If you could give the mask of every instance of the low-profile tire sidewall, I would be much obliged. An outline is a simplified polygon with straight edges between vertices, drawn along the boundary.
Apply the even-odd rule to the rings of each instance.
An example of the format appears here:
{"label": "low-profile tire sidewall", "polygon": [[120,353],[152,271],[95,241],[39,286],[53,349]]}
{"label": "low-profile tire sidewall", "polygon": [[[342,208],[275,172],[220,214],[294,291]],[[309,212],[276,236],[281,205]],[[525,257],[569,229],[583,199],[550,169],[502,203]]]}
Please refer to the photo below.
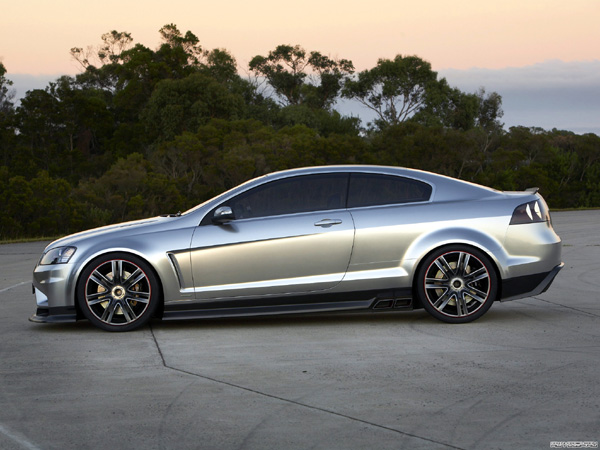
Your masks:
{"label": "low-profile tire sidewall", "polygon": [[[134,330],[146,324],[154,314],[161,300],[161,291],[158,279],[153,269],[148,263],[138,256],[127,253],[109,253],[95,258],[87,264],[78,279],[76,291],[77,302],[82,315],[99,328],[108,331],[117,331],[122,332]],[[121,260],[128,261],[138,266],[144,273],[150,285],[151,293],[148,306],[144,312],[135,320],[129,324],[121,325],[111,325],[100,320],[90,309],[86,301],[86,284],[89,277],[95,269],[104,263],[111,260]]]}
{"label": "low-profile tire sidewall", "polygon": [[[483,252],[473,247],[462,245],[449,245],[435,250],[426,257],[421,264],[418,271],[416,281],[416,289],[418,297],[424,309],[432,316],[441,321],[454,324],[471,322],[483,316],[490,308],[496,299],[498,294],[499,280],[495,267],[490,258]],[[455,317],[447,315],[437,310],[430,302],[425,292],[425,279],[427,271],[433,262],[442,255],[452,252],[463,252],[471,254],[481,261],[485,266],[489,275],[490,291],[487,299],[481,307],[473,313],[463,317]]]}

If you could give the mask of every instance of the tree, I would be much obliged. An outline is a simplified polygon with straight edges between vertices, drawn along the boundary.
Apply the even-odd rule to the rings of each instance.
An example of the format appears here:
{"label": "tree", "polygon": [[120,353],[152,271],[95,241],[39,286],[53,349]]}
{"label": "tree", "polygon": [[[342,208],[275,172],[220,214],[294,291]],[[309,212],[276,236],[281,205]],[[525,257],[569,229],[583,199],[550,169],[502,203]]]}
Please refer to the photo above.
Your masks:
{"label": "tree", "polygon": [[424,106],[411,119],[427,126],[440,126],[465,131],[477,128],[489,138],[502,132],[503,124],[499,121],[503,114],[501,106],[502,102],[501,96],[496,91],[486,95],[485,88],[481,88],[475,93],[465,93],[456,88],[450,87],[444,77],[436,83],[432,83],[427,91]]}
{"label": "tree", "polygon": [[235,59],[226,49],[214,49],[207,53],[206,64],[204,72],[206,72],[218,81],[225,83],[238,82],[240,78],[237,73],[237,64]]}
{"label": "tree", "polygon": [[32,193],[32,197],[30,201],[33,207],[32,220],[25,223],[28,234],[39,236],[53,236],[64,235],[74,231],[85,224],[80,219],[79,211],[77,211],[77,206],[71,197],[72,187],[65,179],[59,178],[51,178],[46,171],[41,171],[29,182]]}
{"label": "tree", "polygon": [[[92,66],[108,64],[112,62],[117,62],[122,52],[129,48],[133,40],[131,34],[126,32],[119,32],[113,29],[111,32],[105,33],[101,36],[102,43],[98,46],[89,46],[85,49],[78,47],[71,47],[70,54],[85,70]],[[95,62],[97,64],[91,64]]]}
{"label": "tree", "polygon": [[227,88],[212,77],[200,73],[196,73],[180,80],[165,79],[157,84],[142,115],[149,134],[161,140],[170,140],[185,131],[196,132],[200,125],[206,123],[212,118],[237,119],[243,115],[244,103],[242,97],[229,92]]}
{"label": "tree", "polygon": [[376,67],[359,73],[356,79],[348,80],[342,91],[342,96],[351,99],[355,99],[368,108],[377,113],[377,125],[381,126],[395,125],[405,121],[425,107],[429,92],[437,86],[437,73],[432,70],[429,63],[416,56],[404,56],[398,55],[392,60],[379,58]]}
{"label": "tree", "polygon": [[431,126],[436,127],[440,126],[458,130],[470,130],[476,126],[479,100],[475,94],[470,94],[464,93],[457,88],[451,88],[443,77],[437,84],[432,84],[430,89],[426,93],[425,106],[418,111],[411,119],[426,126]]}
{"label": "tree", "polygon": [[14,109],[14,105],[12,101],[15,95],[14,91],[11,87],[13,82],[5,77],[6,69],[4,65],[0,61],[0,158],[0,165],[8,165],[15,136],[13,123]]}
{"label": "tree", "polygon": [[176,25],[171,23],[163,26],[159,31],[160,34],[164,43],[163,45],[166,45],[172,49],[181,48],[187,56],[189,64],[193,66],[199,66],[208,55],[207,51],[203,50],[196,35],[195,35],[189,30],[183,35],[179,30]]}
{"label": "tree", "polygon": [[15,95],[15,91],[9,87],[12,86],[13,82],[5,77],[7,71],[5,67],[1,61],[0,64],[0,114],[4,114],[13,108],[12,98],[13,99]]}
{"label": "tree", "polygon": [[15,176],[10,178],[6,184],[4,182],[0,188],[0,203],[2,206],[2,213],[0,216],[0,235],[3,238],[16,238],[26,233],[26,224],[31,221],[32,217],[35,213],[32,203],[33,195],[29,182],[22,176]]}
{"label": "tree", "polygon": [[478,150],[478,154],[477,161],[479,161],[478,173],[484,170],[484,166],[490,162],[491,154],[500,144],[500,140],[504,134],[503,125],[499,120],[503,114],[501,107],[502,99],[498,93],[493,92],[485,96],[485,88],[480,88],[478,92],[474,94],[462,94],[464,108],[460,108],[456,109],[463,112],[456,117],[462,117],[463,121],[459,122],[469,126],[461,129],[468,131],[469,139],[475,142]]}
{"label": "tree", "polygon": [[588,176],[588,172],[592,169],[594,165],[597,165],[600,160],[600,137],[592,133],[587,133],[582,136],[579,136],[576,142],[575,151],[577,153],[581,166],[581,170],[580,181],[583,181]]}
{"label": "tree", "polygon": [[305,49],[297,45],[279,45],[266,56],[257,55],[250,61],[249,68],[259,76],[265,77],[271,87],[284,105],[294,105],[307,104],[314,108],[329,109],[336,100],[342,87],[343,82],[354,70],[352,62],[344,59],[336,60],[315,51],[307,53]]}
{"label": "tree", "polygon": [[53,82],[44,90],[37,89],[27,93],[17,111],[19,138],[23,149],[27,149],[27,157],[37,165],[35,172],[39,169],[47,170],[51,176],[62,176],[74,183],[81,177],[81,173],[96,165],[87,163],[91,161],[93,155],[99,155],[113,131],[114,118],[108,108],[102,93],[95,89],[81,88],[72,77],[64,76]]}
{"label": "tree", "polygon": [[500,120],[504,113],[502,109],[502,98],[497,92],[492,92],[486,95],[485,89],[482,86],[476,94],[478,102],[476,125],[486,131],[492,133],[502,129],[504,125]]}
{"label": "tree", "polygon": [[458,178],[469,179],[477,164],[477,152],[475,143],[462,131],[450,129],[439,126],[425,126],[415,121],[410,120],[399,124],[386,127],[372,137],[372,147],[375,158],[371,163],[410,167],[434,172]]}
{"label": "tree", "polygon": [[316,129],[321,136],[328,136],[332,134],[346,134],[358,136],[360,133],[360,119],[356,117],[343,116],[335,110],[314,109],[306,105],[290,105],[280,109],[274,122],[275,126],[279,128],[285,126],[304,125],[312,129]]}
{"label": "tree", "polygon": [[27,92],[16,112],[16,119],[18,124],[19,138],[22,145],[21,152],[14,156],[18,159],[25,159],[34,165],[33,174],[39,169],[50,171],[50,166],[56,163],[64,163],[63,159],[58,157],[57,149],[61,143],[59,117],[60,109],[57,99],[50,94],[47,90],[35,89]]}
{"label": "tree", "polygon": [[80,183],[74,194],[76,199],[81,203],[87,205],[87,209],[96,210],[95,216],[104,217],[105,222],[112,223],[138,219],[164,213],[175,212],[180,209],[181,198],[175,186],[174,181],[163,175],[152,172],[151,164],[139,153],[133,153],[124,158],[120,158],[104,173],[98,178],[92,178]]}

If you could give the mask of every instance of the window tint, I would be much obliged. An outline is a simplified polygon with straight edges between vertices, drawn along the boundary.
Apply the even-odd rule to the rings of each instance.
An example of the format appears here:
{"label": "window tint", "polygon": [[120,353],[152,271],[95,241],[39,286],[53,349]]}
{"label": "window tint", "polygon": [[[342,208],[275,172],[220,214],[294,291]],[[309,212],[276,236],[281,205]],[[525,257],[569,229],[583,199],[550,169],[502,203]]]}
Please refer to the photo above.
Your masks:
{"label": "window tint", "polygon": [[253,189],[236,197],[225,203],[231,207],[237,219],[270,216],[331,209],[345,208],[348,174],[320,174],[314,175],[299,176],[271,182]]}
{"label": "window tint", "polygon": [[348,208],[360,207],[425,201],[429,200],[432,190],[431,186],[425,183],[415,180],[397,176],[387,175],[351,173],[348,200]]}

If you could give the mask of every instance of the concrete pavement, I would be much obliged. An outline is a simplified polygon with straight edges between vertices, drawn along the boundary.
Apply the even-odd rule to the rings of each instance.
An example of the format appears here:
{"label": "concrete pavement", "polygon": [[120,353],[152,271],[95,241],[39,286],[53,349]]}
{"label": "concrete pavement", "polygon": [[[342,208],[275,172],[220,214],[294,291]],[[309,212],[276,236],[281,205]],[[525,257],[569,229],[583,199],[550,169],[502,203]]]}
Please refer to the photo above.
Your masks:
{"label": "concrete pavement", "polygon": [[554,226],[563,239],[564,268],[548,292],[537,297],[496,305],[481,319],[468,325],[447,325],[430,318],[424,311],[390,314],[333,315],[168,322],[155,322],[138,332],[110,334],[85,323],[42,325],[26,321],[36,308],[30,285],[31,273],[45,243],[0,245],[0,449],[132,448],[169,449],[366,449],[477,449],[550,448],[550,441],[598,441],[600,437],[600,277],[600,211],[553,213]]}

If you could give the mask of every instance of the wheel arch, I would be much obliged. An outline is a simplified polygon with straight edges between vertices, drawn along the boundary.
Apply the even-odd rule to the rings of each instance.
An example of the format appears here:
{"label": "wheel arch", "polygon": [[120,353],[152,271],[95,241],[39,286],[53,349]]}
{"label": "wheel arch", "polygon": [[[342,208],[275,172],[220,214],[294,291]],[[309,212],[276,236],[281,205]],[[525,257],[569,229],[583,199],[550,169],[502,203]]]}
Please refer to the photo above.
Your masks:
{"label": "wheel arch", "polygon": [[[427,253],[416,268],[415,274],[412,285],[413,296],[424,309],[435,318],[441,321],[454,324],[471,322],[481,317],[487,312],[494,302],[501,298],[501,280],[496,262],[484,251],[478,247],[462,243],[455,243],[439,246]],[[475,263],[475,268],[479,263],[479,268],[473,274],[482,269],[486,271],[473,276],[477,277],[469,282],[465,266],[460,266],[463,253],[470,254]],[[443,271],[445,276],[434,275],[436,279],[440,277],[440,283],[429,283],[433,279],[430,270],[439,273]],[[487,284],[487,293],[484,286],[479,286],[480,282]],[[442,265],[449,267],[450,272],[446,272]],[[436,262],[440,259],[444,260],[441,266]],[[432,298],[428,292],[435,290]],[[477,299],[466,299],[471,295]],[[453,261],[456,265],[451,267]],[[456,267],[456,271],[451,268]]]}
{"label": "wheel arch", "polygon": [[495,248],[494,242],[487,236],[483,235],[487,244],[493,244],[489,246],[481,244],[481,241],[476,241],[472,239],[466,239],[463,237],[450,238],[436,242],[432,240],[430,245],[425,246],[424,251],[414,258],[415,262],[411,274],[411,288],[414,300],[420,303],[417,293],[417,287],[418,279],[417,275],[420,271],[425,261],[434,253],[453,246],[460,246],[477,250],[485,254],[491,262],[494,271],[498,279],[498,290],[496,300],[498,301],[502,295],[502,272],[500,269],[500,263],[494,253],[491,249]]}
{"label": "wheel arch", "polygon": [[127,249],[115,248],[94,253],[81,262],[74,278],[73,289],[73,297],[76,310],[77,318],[78,319],[84,318],[82,311],[81,311],[78,299],[78,287],[84,270],[97,260],[108,255],[130,255],[142,260],[152,271],[158,283],[158,295],[159,303],[153,317],[161,318],[164,311],[164,300],[165,296],[163,282],[156,268],[143,253],[135,251],[129,248]]}

